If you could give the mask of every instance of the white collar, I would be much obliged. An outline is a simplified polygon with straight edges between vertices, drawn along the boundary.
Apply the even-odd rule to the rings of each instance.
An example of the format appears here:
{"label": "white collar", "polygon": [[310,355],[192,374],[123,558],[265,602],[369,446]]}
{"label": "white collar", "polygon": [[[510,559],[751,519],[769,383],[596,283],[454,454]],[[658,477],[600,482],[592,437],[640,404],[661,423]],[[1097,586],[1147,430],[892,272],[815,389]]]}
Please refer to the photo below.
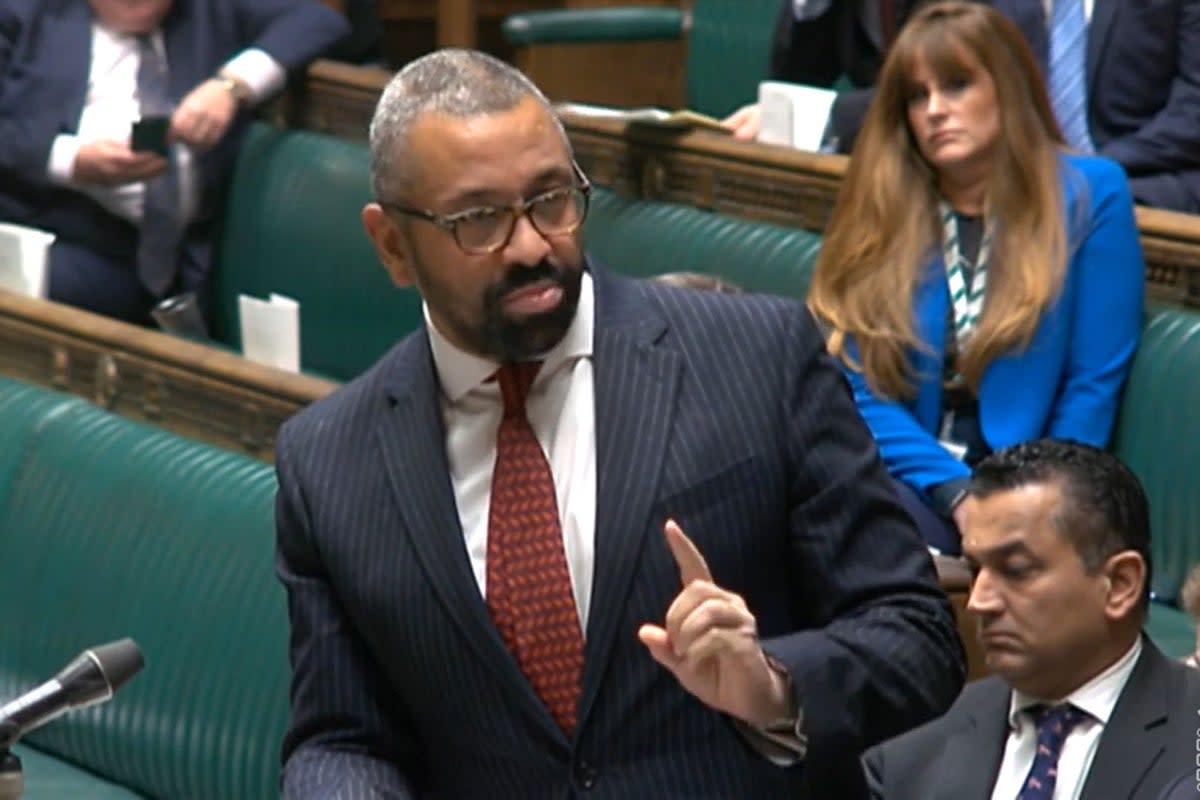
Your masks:
{"label": "white collar", "polygon": [[[487,381],[499,367],[499,362],[470,353],[452,344],[437,328],[430,318],[428,306],[423,302],[422,307],[434,362],[443,393],[451,404],[456,403],[472,390]],[[579,358],[590,357],[593,349],[594,323],[594,291],[591,273],[584,269],[581,279],[580,295],[574,319],[561,340],[542,356],[543,366],[539,371],[535,385],[567,363]]]}
{"label": "white collar", "polygon": [[[1143,650],[1140,635],[1131,648],[1120,658],[1101,673],[1063,698],[1054,700],[1051,704],[1070,703],[1086,713],[1103,725],[1107,723],[1124,688]],[[1047,699],[1034,697],[1013,689],[1010,701],[1009,721],[1010,729],[1018,730],[1024,718],[1022,712],[1033,706],[1045,704]]]}

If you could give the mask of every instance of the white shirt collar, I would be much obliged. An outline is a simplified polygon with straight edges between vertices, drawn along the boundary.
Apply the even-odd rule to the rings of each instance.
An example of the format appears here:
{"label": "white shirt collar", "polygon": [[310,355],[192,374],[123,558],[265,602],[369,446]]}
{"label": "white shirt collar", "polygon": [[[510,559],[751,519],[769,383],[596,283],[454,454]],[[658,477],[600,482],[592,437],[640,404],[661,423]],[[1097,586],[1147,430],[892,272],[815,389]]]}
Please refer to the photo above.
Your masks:
{"label": "white shirt collar", "polygon": [[[1143,647],[1140,635],[1131,648],[1119,659],[1101,673],[1062,699],[1056,700],[1051,704],[1069,703],[1086,712],[1102,725],[1106,725],[1124,688],[1141,654]],[[1022,713],[1030,707],[1046,703],[1045,699],[1032,697],[1014,689],[1010,700],[1009,723],[1010,729],[1017,730],[1025,718]]]}
{"label": "white shirt collar", "polygon": [[[456,403],[472,390],[488,380],[499,367],[499,362],[464,351],[453,344],[437,329],[430,317],[428,306],[423,302],[422,306],[434,361],[442,391],[451,404]],[[570,361],[591,356],[593,348],[594,324],[594,292],[591,274],[585,269],[581,278],[580,296],[574,319],[562,339],[542,356],[543,365],[535,381],[535,385]]]}

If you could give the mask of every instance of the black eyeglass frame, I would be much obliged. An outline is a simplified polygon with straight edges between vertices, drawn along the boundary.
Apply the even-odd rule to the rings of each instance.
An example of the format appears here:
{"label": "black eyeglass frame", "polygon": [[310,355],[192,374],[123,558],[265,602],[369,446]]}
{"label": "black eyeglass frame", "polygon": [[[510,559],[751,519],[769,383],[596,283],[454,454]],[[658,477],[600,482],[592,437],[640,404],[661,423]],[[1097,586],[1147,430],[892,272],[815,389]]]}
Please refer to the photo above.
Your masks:
{"label": "black eyeglass frame", "polygon": [[[413,207],[390,201],[376,199],[376,203],[385,209],[429,222],[450,234],[460,250],[469,255],[486,255],[495,253],[507,247],[510,242],[520,218],[524,216],[542,237],[570,235],[578,231],[586,219],[589,210],[592,185],[576,162],[572,161],[572,168],[578,182],[546,191],[518,204],[503,206],[480,206],[447,215],[438,214],[430,210]],[[577,223],[565,229],[547,233],[541,229],[531,213],[534,206],[548,197],[560,193],[567,194],[578,191],[583,199],[583,206]],[[468,248],[460,241],[457,229],[458,223],[483,211],[507,212],[509,223],[506,235],[494,245],[487,248]]]}

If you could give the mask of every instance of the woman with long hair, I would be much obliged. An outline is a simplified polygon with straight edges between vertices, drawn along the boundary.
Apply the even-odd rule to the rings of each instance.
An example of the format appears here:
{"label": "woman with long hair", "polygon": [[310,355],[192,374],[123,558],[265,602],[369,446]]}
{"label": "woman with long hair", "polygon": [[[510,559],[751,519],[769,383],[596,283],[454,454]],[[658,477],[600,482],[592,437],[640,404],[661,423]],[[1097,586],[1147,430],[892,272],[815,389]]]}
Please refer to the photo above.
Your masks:
{"label": "woman with long hair", "polygon": [[959,551],[957,507],[973,464],[996,448],[1039,437],[1070,438],[1102,447],[1107,442],[1140,331],[1145,268],[1126,177],[1116,162],[1067,152],[1036,63],[1018,28],[1000,13],[974,2],[939,2],[921,8],[905,26],[890,50],[826,232],[809,297],[810,306],[829,332],[828,349],[844,363],[859,406],[903,499],[930,545],[947,552]]}

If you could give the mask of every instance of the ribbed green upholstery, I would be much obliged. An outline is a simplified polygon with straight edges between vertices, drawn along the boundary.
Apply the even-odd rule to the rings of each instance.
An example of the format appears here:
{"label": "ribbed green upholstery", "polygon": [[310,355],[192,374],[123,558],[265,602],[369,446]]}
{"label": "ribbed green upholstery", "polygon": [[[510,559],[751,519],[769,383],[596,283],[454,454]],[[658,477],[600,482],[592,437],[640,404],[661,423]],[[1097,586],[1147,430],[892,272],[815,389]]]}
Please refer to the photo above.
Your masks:
{"label": "ribbed green upholstery", "polygon": [[550,10],[518,13],[507,17],[502,24],[502,32],[509,43],[518,47],[544,43],[673,40],[683,35],[684,15],[681,9],[656,6],[628,6],[613,8]]}
{"label": "ribbed green upholstery", "polygon": [[[1189,567],[1200,562],[1200,314],[1176,309],[1151,309],[1122,401],[1113,443],[1113,451],[1134,470],[1143,483],[1150,500],[1152,523],[1153,588],[1157,599],[1166,605],[1175,602]],[[1171,655],[1182,656],[1194,650],[1195,625],[1181,610],[1155,603],[1147,629],[1158,644]]]}
{"label": "ribbed green upholstery", "polygon": [[586,247],[600,262],[621,273],[641,277],[679,270],[719,275],[749,291],[779,294],[801,299],[805,295],[820,244],[820,236],[809,231],[744,220],[678,204],[623,198],[610,191],[596,188],[584,231]]}
{"label": "ribbed green upholstery", "polygon": [[768,63],[774,25],[780,4],[777,0],[696,0],[693,13],[693,25],[689,35],[686,86],[689,107],[710,115],[722,117],[757,98],[757,84],[768,77]]}
{"label": "ribbed green upholstery", "polygon": [[[60,408],[61,395],[30,389],[47,408],[0,508],[0,605],[9,611],[0,621],[0,697],[11,696],[49,676],[86,646],[130,635],[141,645],[147,666],[111,703],[64,717],[28,736],[27,744],[151,797],[215,799],[262,798],[277,795],[277,752],[287,713],[286,614],[283,593],[273,576],[273,470],[267,463],[191,441],[109,413],[79,401]],[[36,787],[40,777],[27,765],[27,780]],[[3,416],[0,429],[8,429],[13,419]]]}
{"label": "ribbed green upholstery", "polygon": [[361,224],[359,212],[371,198],[367,151],[364,145],[304,131],[285,131],[256,123],[249,133],[238,157],[213,276],[214,337],[226,344],[240,349],[237,296],[240,292],[266,298],[273,291],[300,300],[302,368],[344,381],[373,363],[387,348],[421,321],[419,298],[414,290],[395,288],[384,271]]}
{"label": "ribbed green upholstery", "polygon": [[[768,77],[768,59],[779,0],[694,0],[688,42],[686,93],[688,107],[720,118],[756,98],[758,83]],[[622,7],[523,12],[509,17],[501,27],[509,42],[515,46],[551,43],[651,40],[673,37],[675,9],[630,6]]]}
{"label": "ribbed green upholstery", "polygon": [[25,779],[25,789],[21,800],[64,800],[68,799],[91,800],[137,800],[146,797],[122,786],[103,779],[91,772],[73,766],[66,762],[27,746],[19,745],[13,751],[22,760],[22,768]]}
{"label": "ribbed green upholstery", "polygon": [[27,450],[42,420],[61,410],[85,402],[80,399],[46,391],[0,376],[0,509],[11,487],[13,479],[26,455]]}

